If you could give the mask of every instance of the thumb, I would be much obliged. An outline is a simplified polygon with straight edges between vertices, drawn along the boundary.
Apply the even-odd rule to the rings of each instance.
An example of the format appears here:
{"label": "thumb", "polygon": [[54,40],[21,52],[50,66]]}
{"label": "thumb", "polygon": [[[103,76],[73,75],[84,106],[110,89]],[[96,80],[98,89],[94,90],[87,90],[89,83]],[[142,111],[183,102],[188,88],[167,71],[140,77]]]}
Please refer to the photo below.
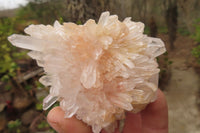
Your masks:
{"label": "thumb", "polygon": [[148,105],[146,109],[141,112],[142,124],[142,128],[144,133],[168,133],[168,113],[167,102],[166,102],[164,94],[160,91],[162,90],[158,90],[158,96],[156,101]]}
{"label": "thumb", "polygon": [[54,108],[48,113],[47,120],[50,125],[59,133],[90,133],[92,132],[90,127],[86,125],[86,124],[79,120],[74,117],[70,118],[64,118],[64,112],[60,107],[56,107]]}

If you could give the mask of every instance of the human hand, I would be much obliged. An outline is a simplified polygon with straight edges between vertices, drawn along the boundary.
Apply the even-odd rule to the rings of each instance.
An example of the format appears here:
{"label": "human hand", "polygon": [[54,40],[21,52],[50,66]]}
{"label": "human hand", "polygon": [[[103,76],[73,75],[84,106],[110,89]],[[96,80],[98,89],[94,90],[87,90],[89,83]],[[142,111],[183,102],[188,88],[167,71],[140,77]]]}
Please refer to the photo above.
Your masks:
{"label": "human hand", "polygon": [[[135,114],[128,112],[126,115],[125,123],[123,131],[123,133],[168,133],[168,113],[167,104],[163,93],[159,90],[158,91],[158,96],[156,101],[154,102],[149,104],[144,110],[137,114]],[[77,119],[74,117],[68,119],[64,118],[64,111],[59,107],[54,107],[49,113],[47,117],[47,119],[50,125],[59,133],[92,133],[91,128],[81,121]],[[119,133],[119,129],[116,129],[115,133]],[[102,131],[102,133],[107,133],[104,131]]]}

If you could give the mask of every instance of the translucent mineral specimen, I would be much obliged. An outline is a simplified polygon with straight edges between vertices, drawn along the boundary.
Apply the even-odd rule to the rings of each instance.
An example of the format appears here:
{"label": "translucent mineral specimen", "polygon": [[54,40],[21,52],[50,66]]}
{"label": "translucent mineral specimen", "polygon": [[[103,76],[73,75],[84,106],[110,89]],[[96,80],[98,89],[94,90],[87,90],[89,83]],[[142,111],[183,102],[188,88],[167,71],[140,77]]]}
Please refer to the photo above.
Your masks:
{"label": "translucent mineral specimen", "polygon": [[17,35],[12,35],[7,39],[15,46],[31,50],[33,50],[27,54],[37,61],[38,65],[44,68],[46,75],[41,78],[40,82],[46,86],[50,86],[50,93],[44,100],[43,106],[45,111],[47,109],[59,99],[61,108],[65,111],[65,117],[69,118],[74,115],[79,119],[92,126],[93,133],[99,133],[103,127],[104,128],[110,131],[114,130],[117,120],[124,119],[126,111],[138,112],[145,108],[148,103],[153,102],[156,98],[156,93],[158,85],[158,74],[159,72],[158,65],[155,58],[166,51],[164,44],[160,39],[148,37],[143,34],[144,28],[144,24],[140,22],[135,22],[131,21],[131,18],[127,18],[122,22],[118,20],[118,16],[109,14],[109,12],[105,12],[101,14],[98,23],[91,19],[87,21],[84,25],[77,25],[73,23],[65,23],[62,25],[57,21],[55,21],[54,26],[46,25],[31,25],[24,31],[31,36]]}

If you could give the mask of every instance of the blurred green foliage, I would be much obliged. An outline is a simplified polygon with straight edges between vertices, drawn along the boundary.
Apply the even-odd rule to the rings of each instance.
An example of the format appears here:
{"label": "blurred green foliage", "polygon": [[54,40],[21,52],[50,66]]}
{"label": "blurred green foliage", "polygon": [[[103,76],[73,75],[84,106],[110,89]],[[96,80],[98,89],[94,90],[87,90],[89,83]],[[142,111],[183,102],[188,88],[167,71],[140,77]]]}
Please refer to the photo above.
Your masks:
{"label": "blurred green foliage", "polygon": [[168,30],[166,26],[162,26],[158,28],[158,33],[160,33],[167,34],[168,32]]}
{"label": "blurred green foliage", "polygon": [[18,119],[14,121],[13,120],[8,122],[7,126],[9,130],[9,132],[11,132],[15,131],[16,133],[20,133],[21,132],[19,128],[21,125],[22,124],[20,120]]}
{"label": "blurred green foliage", "polygon": [[195,32],[192,36],[193,40],[194,38],[199,44],[200,42],[200,18],[198,18],[195,23],[194,25],[195,29]]}
{"label": "blurred green foliage", "polygon": [[36,24],[37,23],[47,24],[51,24],[56,20],[61,20],[59,21],[63,22],[63,15],[62,17],[63,11],[60,9],[64,8],[65,5],[62,2],[64,1],[56,0],[49,0],[46,2],[42,2],[39,0],[35,0],[35,2],[29,2],[26,6],[22,8],[18,11],[17,15],[19,18],[23,18],[23,20],[34,20]]}
{"label": "blurred green foliage", "polygon": [[198,46],[192,49],[192,54],[195,58],[196,57],[198,63],[200,64],[200,17],[198,20],[197,18],[195,25],[194,24],[195,28],[195,32],[192,36],[193,40],[194,38],[196,42],[197,40]]}
{"label": "blurred green foliage", "polygon": [[14,62],[18,59],[23,58],[23,57],[26,53],[25,52],[21,52],[19,51],[13,46],[8,42],[7,37],[12,34],[18,32],[15,29],[16,18],[1,18],[0,21],[0,77],[2,81],[7,82],[8,80],[16,75],[16,70],[18,67],[18,65]]}
{"label": "blurred green foliage", "polygon": [[42,104],[44,97],[39,97],[37,100],[39,101],[37,102],[35,108],[36,106],[36,110],[41,111],[43,110],[43,104]]}
{"label": "blurred green foliage", "polygon": [[[170,66],[170,65],[174,62],[170,60],[168,56],[168,52],[166,52],[163,54],[163,58],[162,61],[163,59],[162,63],[163,67],[159,69],[161,69],[160,72],[161,70],[160,75],[162,75],[164,73],[166,73]],[[157,59],[158,63],[160,61],[158,57]]]}
{"label": "blurred green foliage", "polygon": [[149,26],[145,26],[144,30],[144,34],[150,35],[148,34],[150,34],[150,30]]}
{"label": "blurred green foliage", "polygon": [[45,121],[40,121],[42,122],[38,124],[37,127],[39,129],[46,128],[50,127],[48,123]]}
{"label": "blurred green foliage", "polygon": [[190,36],[191,33],[189,32],[190,31],[185,28],[179,28],[178,31],[179,34],[183,36]]}
{"label": "blurred green foliage", "polygon": [[200,64],[200,45],[196,46],[198,47],[193,48],[192,53],[193,56],[196,57],[198,63]]}
{"label": "blurred green foliage", "polygon": [[34,87],[33,86],[28,84],[29,85],[25,85],[25,90],[29,91],[30,90]]}
{"label": "blurred green foliage", "polygon": [[42,103],[37,103],[36,106],[36,110],[41,111],[43,110],[43,106]]}
{"label": "blurred green foliage", "polygon": [[39,90],[45,87],[45,86],[38,81],[35,81],[36,88]]}

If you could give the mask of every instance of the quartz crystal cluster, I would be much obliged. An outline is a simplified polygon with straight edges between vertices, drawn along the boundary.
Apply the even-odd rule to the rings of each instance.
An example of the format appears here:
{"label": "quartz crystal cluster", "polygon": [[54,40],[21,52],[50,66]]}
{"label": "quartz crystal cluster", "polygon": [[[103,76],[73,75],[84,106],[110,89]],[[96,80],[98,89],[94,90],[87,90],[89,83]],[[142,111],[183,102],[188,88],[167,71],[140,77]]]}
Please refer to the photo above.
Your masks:
{"label": "quartz crystal cluster", "polygon": [[138,112],[145,108],[148,103],[152,102],[156,99],[156,95],[159,69],[155,58],[165,52],[165,48],[164,44],[160,39],[149,37],[143,34],[144,28],[144,24],[140,22],[135,22],[131,21],[131,18],[125,18],[124,22],[119,21],[117,15],[110,15],[109,12],[103,12],[97,24],[92,18],[82,25],[78,25],[69,22],[62,25],[57,21],[55,21],[54,25],[31,25],[24,30],[29,36],[13,34],[7,39],[15,46],[31,50],[28,54],[31,57],[36,60],[39,66],[44,68],[45,74],[40,80],[41,83],[50,87],[50,93],[44,100],[43,107],[45,111],[48,108],[57,101],[60,101],[60,106],[65,112],[65,117],[68,118],[74,116],[91,126],[94,133],[99,133],[103,128],[111,132],[115,129],[117,119],[118,120],[124,119],[126,111]]}

